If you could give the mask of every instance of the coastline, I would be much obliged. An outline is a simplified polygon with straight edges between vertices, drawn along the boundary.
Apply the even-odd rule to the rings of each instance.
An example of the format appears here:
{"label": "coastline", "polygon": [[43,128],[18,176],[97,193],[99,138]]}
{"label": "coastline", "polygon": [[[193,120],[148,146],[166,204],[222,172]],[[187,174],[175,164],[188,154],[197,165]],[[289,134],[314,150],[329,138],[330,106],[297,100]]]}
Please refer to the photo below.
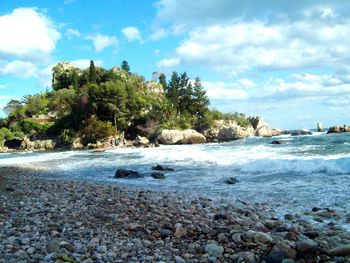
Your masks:
{"label": "coastline", "polygon": [[350,253],[350,234],[333,224],[321,229],[301,218],[291,216],[283,220],[273,219],[262,204],[248,204],[243,208],[234,204],[214,204],[210,199],[198,197],[188,203],[176,194],[86,182],[46,178],[46,172],[41,169],[10,167],[1,167],[0,172],[1,185],[0,228],[0,262],[36,262],[42,260],[46,262],[55,262],[59,260],[69,262],[260,262],[264,259],[267,263],[289,258],[299,262],[348,262]]}

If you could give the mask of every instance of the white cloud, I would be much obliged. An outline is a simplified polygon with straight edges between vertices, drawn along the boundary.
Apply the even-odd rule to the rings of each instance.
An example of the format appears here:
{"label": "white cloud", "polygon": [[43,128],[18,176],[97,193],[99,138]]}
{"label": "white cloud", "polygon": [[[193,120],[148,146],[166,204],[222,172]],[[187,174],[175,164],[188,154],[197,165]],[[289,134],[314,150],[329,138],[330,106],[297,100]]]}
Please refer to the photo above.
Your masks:
{"label": "white cloud", "polygon": [[20,59],[33,62],[42,61],[47,61],[51,53],[56,48],[56,43],[60,37],[60,34],[53,23],[48,17],[41,13],[35,8],[19,8],[14,10],[10,13],[2,16],[0,16],[0,34],[1,38],[0,45],[0,59]]}
{"label": "white cloud", "polygon": [[68,29],[67,30],[65,33],[66,36],[71,39],[71,38],[80,37],[81,35],[81,34],[78,30],[74,29],[70,29],[72,28]]}
{"label": "white cloud", "polygon": [[117,46],[118,42],[118,40],[115,36],[111,36],[101,34],[97,34],[93,35],[90,35],[85,38],[92,41],[96,52],[100,52],[106,48],[113,46]]}
{"label": "white cloud", "polygon": [[242,86],[238,83],[213,82],[208,81],[204,81],[202,84],[205,89],[207,92],[208,97],[212,100],[244,100],[248,98],[249,96],[248,92],[242,88]]}
{"label": "white cloud", "polygon": [[31,77],[36,75],[38,69],[36,65],[31,62],[27,61],[15,60],[8,63],[1,65],[0,70],[0,75],[11,75],[19,77],[25,77],[23,78]]}
{"label": "white cloud", "polygon": [[163,28],[155,28],[157,29],[153,29],[153,31],[150,37],[150,40],[155,41],[156,41],[166,38],[168,36],[168,32]]}
{"label": "white cloud", "polygon": [[129,26],[122,29],[122,31],[121,31],[126,38],[129,42],[137,41],[142,42],[142,39],[141,34],[138,28],[133,26]]}
{"label": "white cloud", "polygon": [[179,58],[172,58],[168,59],[164,59],[158,62],[157,65],[158,68],[172,68],[178,66],[180,63],[181,62]]}

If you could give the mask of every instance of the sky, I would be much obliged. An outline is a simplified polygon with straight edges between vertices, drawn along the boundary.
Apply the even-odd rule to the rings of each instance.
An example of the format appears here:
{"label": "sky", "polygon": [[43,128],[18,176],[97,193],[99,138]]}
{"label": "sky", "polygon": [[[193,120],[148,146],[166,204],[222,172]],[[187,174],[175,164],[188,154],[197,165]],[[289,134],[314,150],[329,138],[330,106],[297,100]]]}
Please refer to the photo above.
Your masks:
{"label": "sky", "polygon": [[0,0],[0,109],[11,99],[21,99],[24,95],[39,93],[51,88],[51,69],[58,61],[70,61],[77,67],[87,67],[91,58],[98,65],[108,68],[120,65],[122,60],[128,61],[132,71],[152,79],[152,72],[163,72],[169,77],[173,71],[182,72],[186,71],[191,78],[200,77],[211,101],[211,107],[226,112],[242,112],[248,115],[261,115],[271,126],[284,129],[315,128],[318,121],[326,126],[349,124],[350,100],[350,1],[298,0],[260,0],[137,0],[133,1],[117,0],[65,0],[57,1],[39,0],[35,1],[23,0],[10,1]]}

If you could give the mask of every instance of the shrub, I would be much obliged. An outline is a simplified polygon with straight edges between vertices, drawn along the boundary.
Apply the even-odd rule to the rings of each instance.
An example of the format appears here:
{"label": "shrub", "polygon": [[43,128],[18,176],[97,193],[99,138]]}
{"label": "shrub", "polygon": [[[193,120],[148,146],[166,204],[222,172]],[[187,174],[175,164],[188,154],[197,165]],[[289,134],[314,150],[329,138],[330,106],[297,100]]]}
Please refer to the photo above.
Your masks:
{"label": "shrub", "polygon": [[10,140],[15,138],[11,131],[8,129],[4,127],[0,129],[0,146],[2,147],[4,143],[6,140]]}
{"label": "shrub", "polygon": [[82,141],[85,145],[89,143],[95,143],[99,140],[103,140],[107,138],[116,134],[115,127],[113,127],[111,122],[107,122],[98,120],[96,116],[92,116],[94,117],[91,117],[87,124],[81,131]]}
{"label": "shrub", "polygon": [[31,119],[26,119],[20,122],[20,124],[21,130],[26,134],[43,134],[47,133],[48,130],[52,124],[48,123],[40,123],[35,121]]}
{"label": "shrub", "polygon": [[73,135],[72,131],[67,129],[63,129],[60,134],[59,137],[59,141],[62,146],[69,145],[73,143]]}

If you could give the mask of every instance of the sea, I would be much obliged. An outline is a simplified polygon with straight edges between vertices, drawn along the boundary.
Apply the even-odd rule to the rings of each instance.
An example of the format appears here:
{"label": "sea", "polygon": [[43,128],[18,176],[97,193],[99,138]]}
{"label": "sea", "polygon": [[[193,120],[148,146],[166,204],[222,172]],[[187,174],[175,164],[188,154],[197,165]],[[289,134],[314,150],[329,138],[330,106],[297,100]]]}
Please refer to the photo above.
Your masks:
{"label": "sea", "polygon": [[[216,200],[224,200],[228,202],[257,203],[267,204],[275,209],[277,216],[282,216],[287,213],[302,213],[310,210],[314,207],[336,209],[341,215],[345,225],[346,215],[350,214],[350,133],[332,134],[313,132],[312,135],[299,136],[283,135],[271,138],[254,137],[230,142],[192,145],[182,145],[164,146],[153,148],[119,148],[107,150],[102,152],[90,150],[39,152],[17,152],[0,154],[0,166],[23,165],[45,166],[49,168],[51,178],[80,180],[154,190],[176,192],[188,197],[203,196]],[[117,169],[128,169],[135,170],[143,174],[142,178],[124,179],[115,179],[114,175]],[[154,179],[150,176],[152,166],[159,164],[176,170],[172,172],[165,172],[165,180]],[[238,179],[238,183],[232,185],[226,184],[224,180],[231,177]],[[270,144],[275,140],[284,141],[281,145]]]}

